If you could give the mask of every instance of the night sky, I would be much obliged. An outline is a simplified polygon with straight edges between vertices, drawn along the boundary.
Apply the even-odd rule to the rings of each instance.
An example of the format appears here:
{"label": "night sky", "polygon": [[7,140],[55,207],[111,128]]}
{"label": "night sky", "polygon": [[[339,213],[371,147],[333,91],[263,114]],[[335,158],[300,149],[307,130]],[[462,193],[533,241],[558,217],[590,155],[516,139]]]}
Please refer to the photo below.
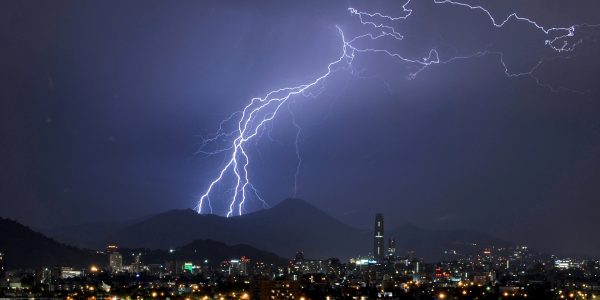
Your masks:
{"label": "night sky", "polygon": [[[220,121],[241,108],[253,97],[262,96],[272,89],[307,82],[324,72],[328,63],[340,56],[341,41],[335,26],[339,25],[348,35],[364,32],[357,19],[346,12],[349,6],[371,11],[380,10],[392,15],[401,12],[403,1],[381,1],[21,1],[2,1],[0,7],[0,214],[41,230],[94,221],[130,220],[168,210],[193,207],[226,157],[195,155],[204,137],[217,130]],[[492,55],[431,67],[409,81],[410,67],[381,55],[360,55],[354,63],[354,72],[338,71],[315,90],[315,97],[293,97],[289,107],[302,129],[299,146],[302,162],[296,195],[353,227],[370,228],[375,212],[384,212],[388,228],[411,222],[426,228],[471,228],[550,252],[596,255],[600,252],[600,63],[600,27],[577,32],[584,41],[573,53],[557,54],[544,45],[545,36],[518,21],[496,30],[484,14],[424,0],[413,0],[410,20],[395,24],[407,39],[385,45],[412,57],[423,57],[431,47],[439,50],[441,58],[470,53],[484,49],[504,52],[507,65],[515,72],[525,72],[543,58],[551,59],[534,73],[546,84],[583,91],[579,93],[541,87],[531,77],[507,78],[497,56]],[[294,176],[297,161],[294,146],[295,130],[287,107],[274,121],[268,133],[250,147],[253,183],[271,206],[294,195]],[[514,10],[547,26],[567,26],[580,23],[600,24],[599,1],[484,1],[501,20]]]}

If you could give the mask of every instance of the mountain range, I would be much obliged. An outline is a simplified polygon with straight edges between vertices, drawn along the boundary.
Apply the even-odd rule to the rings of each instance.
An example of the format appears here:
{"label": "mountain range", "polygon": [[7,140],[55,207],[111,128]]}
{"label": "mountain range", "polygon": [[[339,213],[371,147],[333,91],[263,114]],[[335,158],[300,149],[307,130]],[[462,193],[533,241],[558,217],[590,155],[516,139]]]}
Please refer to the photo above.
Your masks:
{"label": "mountain range", "polygon": [[[170,249],[197,239],[206,239],[233,244],[244,244],[273,252],[282,257],[293,257],[297,251],[303,251],[308,258],[324,258],[335,257],[346,259],[370,253],[373,246],[372,231],[359,229],[346,225],[306,202],[299,199],[287,199],[272,208],[244,215],[229,218],[213,215],[200,215],[190,209],[164,212],[124,226],[115,230],[97,230],[108,226],[83,226],[77,231],[61,230],[53,235],[86,247],[99,247],[111,243],[130,248]],[[386,238],[395,238],[398,253],[402,255],[410,250],[415,251],[416,255],[428,261],[439,260],[443,250],[453,249],[465,253],[476,252],[487,246],[507,246],[511,243],[480,232],[465,230],[427,230],[408,224],[385,232]],[[83,230],[93,227],[95,232]]]}
{"label": "mountain range", "polygon": [[[66,266],[78,268],[86,268],[92,265],[104,266],[108,265],[108,254],[98,251],[79,248],[61,243],[12,220],[0,218],[0,253],[3,253],[7,269],[37,269],[43,267]],[[244,256],[264,262],[275,264],[284,264],[287,260],[275,254],[257,249],[247,245],[232,245],[210,240],[194,240],[180,247],[174,247],[172,251],[157,249],[131,249],[123,248],[119,250],[124,256],[125,262],[129,263],[130,254],[142,252],[144,261],[150,263],[162,263],[168,260],[190,261],[197,262],[208,260],[212,263],[223,261]]]}
{"label": "mountain range", "polygon": [[[169,211],[130,222],[116,223],[102,223],[64,227],[52,232],[50,238],[12,220],[0,218],[0,252],[4,252],[7,268],[38,268],[44,266],[60,266],[87,267],[94,263],[104,267],[107,263],[107,255],[91,249],[103,249],[109,244],[118,244],[123,254],[143,251],[146,263],[162,263],[168,259],[187,259],[195,261],[208,259],[214,262],[244,256],[270,263],[285,263],[286,259],[294,256],[297,251],[303,251],[307,258],[323,259],[333,257],[345,260],[352,257],[365,256],[373,250],[373,232],[348,226],[306,202],[298,199],[287,199],[270,209],[230,218],[213,215],[200,215],[191,209]],[[444,250],[452,249],[464,253],[475,253],[488,246],[508,247],[511,243],[480,232],[463,230],[427,230],[408,224],[385,232],[386,239],[393,237],[396,241],[397,253],[401,255],[413,250],[417,256],[429,261],[439,261]]]}

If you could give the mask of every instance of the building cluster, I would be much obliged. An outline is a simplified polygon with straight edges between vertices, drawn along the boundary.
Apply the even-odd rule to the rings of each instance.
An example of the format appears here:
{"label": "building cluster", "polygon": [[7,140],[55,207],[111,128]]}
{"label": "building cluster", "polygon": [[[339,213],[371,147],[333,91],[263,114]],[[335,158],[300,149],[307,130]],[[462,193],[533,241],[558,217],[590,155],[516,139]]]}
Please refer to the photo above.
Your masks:
{"label": "building cluster", "polygon": [[372,253],[345,261],[336,258],[308,259],[301,250],[287,263],[278,265],[258,261],[248,257],[236,257],[220,262],[184,260],[144,261],[144,252],[127,253],[125,258],[116,245],[108,246],[103,252],[106,258],[105,265],[91,266],[81,269],[64,266],[51,266],[37,270],[4,270],[5,260],[11,259],[0,252],[0,297],[27,297],[139,299],[147,298],[176,299],[596,299],[600,299],[600,261],[563,258],[539,254],[523,246],[513,247],[487,247],[468,253],[450,249],[443,251],[441,261],[433,263],[423,261],[412,251],[402,255],[397,254],[395,239],[384,239],[384,215],[376,214]]}

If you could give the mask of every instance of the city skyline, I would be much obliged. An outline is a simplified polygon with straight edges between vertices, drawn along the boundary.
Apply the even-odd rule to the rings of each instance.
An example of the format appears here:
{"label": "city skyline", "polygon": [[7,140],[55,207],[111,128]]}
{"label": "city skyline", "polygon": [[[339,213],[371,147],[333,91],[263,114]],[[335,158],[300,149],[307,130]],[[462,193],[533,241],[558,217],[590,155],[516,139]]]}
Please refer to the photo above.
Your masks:
{"label": "city skyline", "polygon": [[[105,249],[87,250],[96,257],[74,265],[57,264],[39,265],[34,268],[4,268],[5,256],[0,252],[0,297],[53,297],[68,298],[89,297],[126,299],[128,297],[220,299],[446,299],[495,299],[509,297],[515,299],[595,299],[600,296],[600,261],[560,257],[535,252],[523,245],[503,247],[492,246],[479,248],[472,254],[447,248],[439,261],[426,262],[413,251],[397,255],[394,240],[390,238],[385,257],[381,256],[379,239],[385,237],[384,216],[378,213],[374,217],[374,252],[344,260],[335,257],[323,258],[307,257],[301,249],[292,258],[270,257],[267,252],[239,245],[230,246],[212,241],[196,241],[188,245],[167,250],[135,249],[121,248],[115,244],[107,245]],[[216,249],[217,253],[230,252],[236,247],[235,254],[221,254],[217,260],[208,253]]]}

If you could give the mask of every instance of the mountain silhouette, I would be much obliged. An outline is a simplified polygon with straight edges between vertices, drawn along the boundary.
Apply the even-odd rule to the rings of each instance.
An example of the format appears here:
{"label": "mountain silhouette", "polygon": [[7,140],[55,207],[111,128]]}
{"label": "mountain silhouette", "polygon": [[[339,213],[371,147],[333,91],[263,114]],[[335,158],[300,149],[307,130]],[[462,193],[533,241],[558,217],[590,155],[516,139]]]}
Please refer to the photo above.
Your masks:
{"label": "mountain silhouette", "polygon": [[[116,243],[125,247],[141,247],[157,249],[166,249],[185,244],[198,239],[208,239],[233,244],[245,244],[272,252],[283,257],[291,257],[299,250],[303,251],[308,258],[321,258],[338,257],[344,259],[361,255],[366,255],[372,251],[372,231],[357,229],[340,222],[312,205],[300,199],[287,199],[272,208],[244,215],[227,218],[214,215],[200,215],[191,209],[183,210],[174,210],[159,214],[132,225],[126,226],[105,238],[105,243]],[[399,255],[405,254],[409,249],[415,251],[416,255],[430,261],[438,260],[444,250],[457,250],[465,253],[476,252],[487,246],[508,246],[510,243],[486,234],[467,230],[428,230],[419,228],[413,225],[407,225],[386,231],[386,247],[388,237],[395,237]]]}
{"label": "mountain silhouette", "polygon": [[[83,269],[95,265],[106,267],[108,263],[108,254],[67,245],[63,244],[32,230],[28,227],[9,219],[0,218],[0,230],[2,234],[0,240],[0,252],[4,254],[4,260],[7,269],[38,269],[44,267],[65,266]],[[245,256],[251,259],[274,264],[285,264],[287,260],[275,254],[257,249],[251,246],[240,244],[230,246],[224,243],[211,240],[194,240],[180,247],[174,247],[175,251],[144,249],[132,249],[122,248],[118,251],[126,254],[143,252],[144,261],[150,263],[162,263],[168,260],[192,261],[197,262],[208,260],[213,264],[234,258]],[[126,261],[130,256],[124,255]]]}
{"label": "mountain silhouette", "polygon": [[7,269],[15,268],[32,269],[39,268],[43,266],[49,267],[58,266],[69,266],[83,268],[88,267],[92,264],[103,263],[105,259],[94,251],[81,249],[63,244],[45,236],[15,221],[8,219],[0,218],[0,252],[4,253],[4,258]]}
{"label": "mountain silhouette", "polygon": [[165,249],[184,244],[196,239],[207,239],[225,242],[229,244],[246,244],[261,249],[266,249],[284,257],[291,257],[299,250],[304,251],[308,257],[329,257],[340,256],[344,257],[360,254],[365,249],[357,248],[368,236],[367,232],[345,225],[304,201],[297,199],[288,199],[269,209],[245,215],[228,218],[214,215],[199,215],[191,209],[183,210],[175,210],[162,213],[133,225],[128,226],[109,236],[105,242],[116,243],[125,247],[137,247]]}
{"label": "mountain silhouette", "polygon": [[[102,249],[106,244],[117,243],[124,251],[139,251],[130,249],[145,249],[145,261],[149,263],[161,263],[168,259],[210,260],[214,262],[244,256],[270,263],[285,263],[285,258],[293,257],[297,251],[302,250],[307,258],[323,259],[333,257],[344,259],[368,254],[372,249],[372,231],[357,229],[344,224],[303,200],[288,199],[269,209],[245,215],[228,218],[214,215],[200,215],[192,210],[174,210],[149,217],[125,226],[104,237],[97,235],[107,230],[86,231],[90,226],[82,226],[74,236],[86,236],[79,244],[91,241],[102,246],[86,246],[95,249]],[[35,268],[57,266],[88,267],[93,264],[104,266],[109,262],[106,254],[100,254],[95,251],[83,249],[61,243],[12,220],[0,218],[0,252],[4,253],[7,268]],[[385,232],[386,241],[391,237],[396,239],[397,254],[402,255],[411,249],[416,255],[428,261],[439,261],[444,250],[456,250],[462,253],[473,253],[490,246],[508,246],[512,244],[480,232],[465,230],[428,230],[408,224]],[[167,249],[177,249],[173,254]]]}

